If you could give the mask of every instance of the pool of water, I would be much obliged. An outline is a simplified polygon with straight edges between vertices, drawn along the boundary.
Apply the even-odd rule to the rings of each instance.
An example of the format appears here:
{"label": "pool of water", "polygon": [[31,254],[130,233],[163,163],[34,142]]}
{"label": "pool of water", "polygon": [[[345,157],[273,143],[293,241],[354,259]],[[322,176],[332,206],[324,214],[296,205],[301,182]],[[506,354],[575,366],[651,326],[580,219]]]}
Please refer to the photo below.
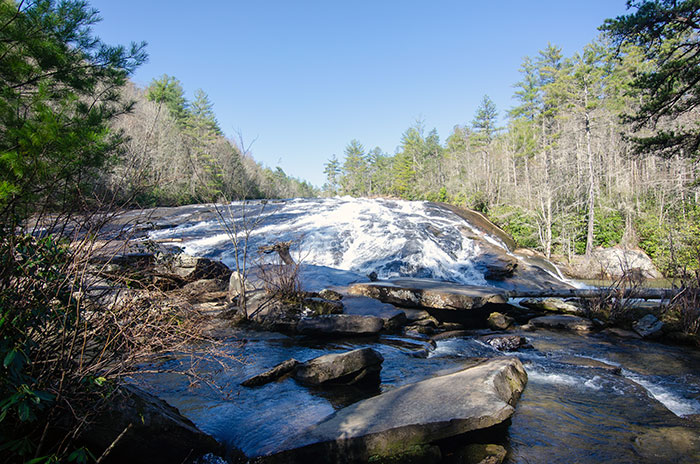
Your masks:
{"label": "pool of water", "polygon": [[[222,390],[201,386],[192,388],[182,375],[147,375],[139,380],[161,397],[178,408],[202,429],[229,446],[240,448],[250,457],[264,454],[276,445],[348,404],[396,387],[464,368],[475,357],[518,356],[524,365],[530,379],[505,434],[494,438],[508,449],[507,463],[628,463],[632,462],[649,463],[660,461],[643,457],[635,446],[635,438],[650,430],[669,427],[692,426],[694,415],[700,414],[700,352],[637,340],[612,339],[602,335],[582,335],[542,330],[522,333],[534,348],[510,354],[501,353],[471,337],[439,340],[427,358],[415,357],[416,351],[430,346],[424,338],[389,335],[374,339],[317,341],[271,333],[239,331],[230,339],[231,352],[240,360],[219,371],[213,364],[208,371]],[[290,358],[304,361],[325,354],[344,351],[367,346],[377,349],[385,357],[379,390],[366,392],[350,388],[325,390],[305,387],[288,378],[257,388],[239,387],[240,382]],[[597,361],[621,368],[621,372],[572,363],[572,358]],[[172,360],[164,367],[180,368],[182,360]]]}

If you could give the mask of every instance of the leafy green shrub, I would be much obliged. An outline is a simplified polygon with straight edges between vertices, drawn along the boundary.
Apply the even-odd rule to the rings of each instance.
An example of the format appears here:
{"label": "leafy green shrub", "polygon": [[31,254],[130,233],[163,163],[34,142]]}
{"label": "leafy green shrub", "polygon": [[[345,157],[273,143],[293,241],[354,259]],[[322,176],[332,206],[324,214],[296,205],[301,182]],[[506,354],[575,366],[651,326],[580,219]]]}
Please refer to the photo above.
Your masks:
{"label": "leafy green shrub", "polygon": [[493,207],[490,212],[490,218],[500,227],[512,236],[519,247],[536,248],[540,245],[538,237],[538,232],[536,218],[534,214],[518,207],[502,205]]}

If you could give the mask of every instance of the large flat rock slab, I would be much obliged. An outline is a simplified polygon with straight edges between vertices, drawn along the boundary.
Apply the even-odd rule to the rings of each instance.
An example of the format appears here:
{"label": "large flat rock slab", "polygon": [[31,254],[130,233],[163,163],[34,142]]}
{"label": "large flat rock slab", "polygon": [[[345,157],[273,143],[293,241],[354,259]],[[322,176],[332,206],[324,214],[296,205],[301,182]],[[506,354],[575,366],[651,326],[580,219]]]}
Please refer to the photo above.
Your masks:
{"label": "large flat rock slab", "polygon": [[397,456],[409,449],[438,440],[499,424],[511,417],[516,403],[527,382],[527,375],[520,361],[513,356],[493,359],[469,368],[450,374],[433,378],[398,388],[359,402],[338,411],[318,424],[307,429],[282,444],[269,456],[273,462],[313,462],[319,456],[325,456],[324,461],[338,463],[367,462],[372,458]]}
{"label": "large flat rock slab", "polygon": [[423,279],[411,279],[407,278],[365,283],[352,284],[348,289],[348,293],[377,299],[383,302],[402,306],[438,309],[461,310],[477,309],[488,303],[504,304],[507,300],[505,291],[492,287],[459,285],[460,284]]}

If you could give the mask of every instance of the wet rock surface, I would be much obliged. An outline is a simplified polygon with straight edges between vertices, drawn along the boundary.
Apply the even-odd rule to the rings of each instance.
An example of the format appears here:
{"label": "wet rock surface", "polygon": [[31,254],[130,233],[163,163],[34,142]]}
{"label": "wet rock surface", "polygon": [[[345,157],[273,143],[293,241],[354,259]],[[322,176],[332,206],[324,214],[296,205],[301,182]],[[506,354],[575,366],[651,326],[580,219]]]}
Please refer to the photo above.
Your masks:
{"label": "wet rock surface", "polygon": [[559,298],[529,298],[521,301],[519,304],[528,308],[552,312],[575,314],[579,314],[583,312],[582,308],[577,304],[573,302],[563,300]]}
{"label": "wet rock surface", "polygon": [[668,427],[650,430],[636,437],[634,444],[635,450],[643,457],[653,462],[665,462],[679,464],[695,464],[700,462],[700,429],[695,428],[675,427]]}
{"label": "wet rock surface", "polygon": [[381,354],[371,348],[364,348],[342,353],[335,353],[319,357],[297,366],[293,375],[296,380],[308,385],[319,386],[331,384],[338,384],[351,385],[361,383],[378,385],[383,358]]}
{"label": "wet rock surface", "polygon": [[493,336],[482,337],[481,340],[495,349],[501,351],[509,352],[518,350],[524,348],[532,348],[524,337],[516,335],[491,335]]}
{"label": "wet rock surface", "polygon": [[578,316],[570,315],[551,315],[549,316],[543,316],[531,319],[528,323],[529,326],[537,328],[544,328],[566,330],[582,332],[587,332],[592,330],[594,326],[590,320]]}
{"label": "wet rock surface", "polygon": [[652,314],[648,314],[634,323],[633,328],[636,333],[643,338],[659,338],[662,334],[662,330],[665,324]]}
{"label": "wet rock surface", "polygon": [[488,315],[487,323],[490,328],[494,330],[506,330],[514,324],[515,320],[511,317],[505,315],[499,312],[494,312]]}
{"label": "wet rock surface", "polygon": [[378,317],[342,314],[335,315],[326,315],[301,319],[296,326],[296,330],[302,334],[320,336],[355,335],[362,336],[376,335],[381,331],[384,326],[384,320]]}
{"label": "wet rock surface", "polygon": [[455,310],[467,310],[480,308],[488,303],[504,304],[507,300],[504,292],[492,287],[468,286],[423,279],[392,279],[394,280],[368,283],[359,283],[350,286],[348,290],[349,294],[371,297],[386,303],[392,303],[400,306]]}
{"label": "wet rock surface", "polygon": [[241,385],[247,387],[254,387],[263,385],[275,381],[288,374],[294,371],[300,363],[294,359],[289,359],[277,365],[271,369],[248,379],[242,382]]}

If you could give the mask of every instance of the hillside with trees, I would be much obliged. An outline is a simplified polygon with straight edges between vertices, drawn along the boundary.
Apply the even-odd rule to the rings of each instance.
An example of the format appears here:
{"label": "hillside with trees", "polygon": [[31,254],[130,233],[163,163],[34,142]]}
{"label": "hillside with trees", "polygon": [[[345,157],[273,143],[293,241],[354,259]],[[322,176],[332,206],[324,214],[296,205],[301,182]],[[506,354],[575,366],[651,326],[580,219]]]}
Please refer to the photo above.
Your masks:
{"label": "hillside with trees", "polygon": [[[697,266],[700,229],[698,145],[699,97],[698,2],[663,2],[634,2],[637,13],[605,22],[603,35],[572,56],[564,56],[560,48],[550,43],[535,56],[524,58],[519,71],[522,79],[514,85],[515,107],[500,110],[486,95],[469,123],[456,125],[443,143],[435,129],[428,131],[420,120],[403,133],[395,155],[385,154],[379,147],[368,151],[357,139],[348,143],[342,161],[334,157],[325,164],[325,195],[390,196],[407,199],[442,201],[480,210],[514,236],[520,246],[536,248],[548,256],[590,254],[594,247],[620,245],[642,247],[668,276],[680,271],[677,266]],[[499,127],[500,113],[505,115],[505,127]]]}
{"label": "hillside with trees", "polygon": [[212,102],[202,89],[197,90],[193,101],[187,100],[181,83],[174,77],[165,75],[153,80],[147,88],[141,89],[130,83],[122,91],[123,97],[133,103],[132,112],[122,116],[111,127],[125,136],[126,140],[112,170],[102,180],[105,189],[115,194],[120,201],[133,207],[182,205],[195,203],[260,198],[316,197],[317,191],[307,182],[287,176],[280,168],[272,169],[257,163],[251,155],[251,143],[246,144],[241,134],[237,142],[225,136],[216,119]]}

